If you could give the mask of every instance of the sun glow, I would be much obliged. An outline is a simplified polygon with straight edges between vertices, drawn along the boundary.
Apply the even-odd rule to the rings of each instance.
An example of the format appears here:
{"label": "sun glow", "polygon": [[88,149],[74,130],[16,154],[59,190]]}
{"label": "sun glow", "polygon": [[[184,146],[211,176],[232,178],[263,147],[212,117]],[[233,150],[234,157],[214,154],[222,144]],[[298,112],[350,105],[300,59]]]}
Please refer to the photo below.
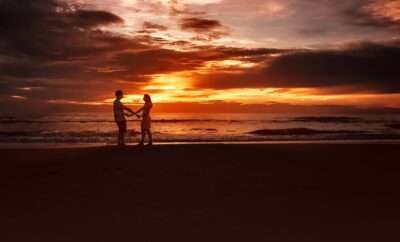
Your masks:
{"label": "sun glow", "polygon": [[[147,93],[151,94],[153,101],[159,103],[165,103],[178,102],[184,100],[188,100],[192,99],[191,94],[198,91],[190,91],[191,87],[190,83],[191,81],[191,77],[189,72],[178,72],[176,73],[164,74],[152,75],[150,80],[148,84],[142,87],[140,91],[143,93]],[[142,102],[142,94],[133,94],[127,93],[123,99],[124,102],[133,104],[137,104]],[[113,101],[113,98],[105,100],[105,102],[109,103]]]}
{"label": "sun glow", "polygon": [[149,84],[142,89],[145,90],[151,91],[153,90],[157,91],[161,90],[166,91],[183,90],[187,88],[190,88],[190,77],[188,73],[183,72],[181,73],[166,74],[154,75]]}
{"label": "sun glow", "polygon": [[[381,100],[382,96],[377,94],[346,94],[338,95],[322,93],[318,88],[240,88],[222,89],[200,88],[194,88],[192,84],[194,81],[194,74],[215,70],[221,71],[222,67],[232,68],[232,66],[241,68],[250,67],[251,64],[245,62],[233,60],[218,61],[208,62],[203,68],[195,71],[185,71],[166,74],[162,74],[152,75],[150,81],[138,91],[141,94],[133,94],[132,91],[127,91],[122,101],[133,105],[143,103],[142,98],[144,93],[149,93],[155,103],[202,103],[225,102],[232,102],[246,104],[286,103],[291,104],[311,105],[352,104],[362,105],[363,103],[376,102]],[[104,103],[112,103],[114,99],[105,99]],[[397,96],[392,99],[396,100]]]}
{"label": "sun glow", "polygon": [[242,61],[238,60],[231,60],[227,59],[229,60],[215,61],[210,61],[206,63],[205,68],[207,69],[211,69],[220,68],[218,69],[225,68],[237,68],[246,69],[255,67],[256,65],[255,63]]}
{"label": "sun glow", "polygon": [[[297,105],[361,105],[369,103],[379,103],[379,100],[383,100],[382,95],[376,94],[331,94],[318,88],[234,88],[224,89],[198,88],[196,84],[196,77],[199,75],[206,75],[212,73],[235,73],[245,71],[256,67],[260,64],[249,61],[233,59],[208,61],[202,66],[189,71],[184,71],[169,73],[161,73],[148,76],[150,80],[144,85],[127,91],[122,101],[128,104],[134,105],[143,103],[143,93],[149,93],[155,103],[203,103],[201,104],[220,102],[248,104],[256,104],[283,103]],[[388,100],[384,99],[386,103],[392,100],[395,106],[399,106],[400,104],[396,102],[398,95]],[[104,103],[111,104],[115,98],[104,99]]]}

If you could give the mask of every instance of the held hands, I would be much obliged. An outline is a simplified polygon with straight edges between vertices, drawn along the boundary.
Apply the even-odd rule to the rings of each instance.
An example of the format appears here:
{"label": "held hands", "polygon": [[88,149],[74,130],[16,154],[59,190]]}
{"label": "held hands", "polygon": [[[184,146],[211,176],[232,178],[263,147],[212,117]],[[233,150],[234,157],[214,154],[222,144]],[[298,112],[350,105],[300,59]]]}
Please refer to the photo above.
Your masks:
{"label": "held hands", "polygon": [[125,113],[125,116],[130,117],[132,117],[134,115],[139,116],[135,113]]}
{"label": "held hands", "polygon": [[141,118],[141,114],[140,116],[139,114],[135,112],[131,112],[129,113],[125,113],[125,116],[130,117],[132,117],[134,114],[137,118]]}
{"label": "held hands", "polygon": [[132,117],[134,114],[137,118],[141,118],[141,116],[137,113],[139,112],[131,112]]}

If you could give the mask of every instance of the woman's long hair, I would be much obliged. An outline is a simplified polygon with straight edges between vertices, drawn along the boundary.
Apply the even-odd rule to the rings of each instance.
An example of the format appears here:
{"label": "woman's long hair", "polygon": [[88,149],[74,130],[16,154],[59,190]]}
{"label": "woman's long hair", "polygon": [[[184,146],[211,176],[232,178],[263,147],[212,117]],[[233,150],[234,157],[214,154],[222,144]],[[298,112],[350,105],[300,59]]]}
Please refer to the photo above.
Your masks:
{"label": "woman's long hair", "polygon": [[152,102],[151,98],[149,94],[144,94],[144,97],[143,98],[145,102],[151,104],[152,107]]}

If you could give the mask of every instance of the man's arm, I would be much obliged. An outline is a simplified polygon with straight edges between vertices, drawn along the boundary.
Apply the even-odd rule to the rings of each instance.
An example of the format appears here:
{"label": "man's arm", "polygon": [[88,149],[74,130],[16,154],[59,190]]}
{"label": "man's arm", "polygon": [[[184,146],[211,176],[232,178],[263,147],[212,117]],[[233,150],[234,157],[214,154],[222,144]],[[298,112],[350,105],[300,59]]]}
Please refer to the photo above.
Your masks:
{"label": "man's arm", "polygon": [[124,105],[122,105],[122,107],[123,109],[128,111],[133,114],[136,114],[133,110],[128,107]]}

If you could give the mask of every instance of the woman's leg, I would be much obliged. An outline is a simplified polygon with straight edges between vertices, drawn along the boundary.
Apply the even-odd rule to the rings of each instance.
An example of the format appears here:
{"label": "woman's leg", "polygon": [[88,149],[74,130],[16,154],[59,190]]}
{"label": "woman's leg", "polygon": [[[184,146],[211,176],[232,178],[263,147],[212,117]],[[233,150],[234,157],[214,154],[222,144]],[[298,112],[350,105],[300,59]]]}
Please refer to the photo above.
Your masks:
{"label": "woman's leg", "polygon": [[144,129],[141,129],[141,140],[139,144],[139,145],[143,145],[144,143],[145,137],[145,133],[146,133]]}
{"label": "woman's leg", "polygon": [[123,141],[123,133],[121,129],[119,129],[118,134],[118,145],[122,145]]}
{"label": "woman's leg", "polygon": [[148,136],[148,144],[151,145],[152,143],[152,134],[150,129],[146,129],[148,130],[146,131]]}
{"label": "woman's leg", "polygon": [[120,145],[121,141],[121,133],[119,129],[118,133],[117,144]]}

